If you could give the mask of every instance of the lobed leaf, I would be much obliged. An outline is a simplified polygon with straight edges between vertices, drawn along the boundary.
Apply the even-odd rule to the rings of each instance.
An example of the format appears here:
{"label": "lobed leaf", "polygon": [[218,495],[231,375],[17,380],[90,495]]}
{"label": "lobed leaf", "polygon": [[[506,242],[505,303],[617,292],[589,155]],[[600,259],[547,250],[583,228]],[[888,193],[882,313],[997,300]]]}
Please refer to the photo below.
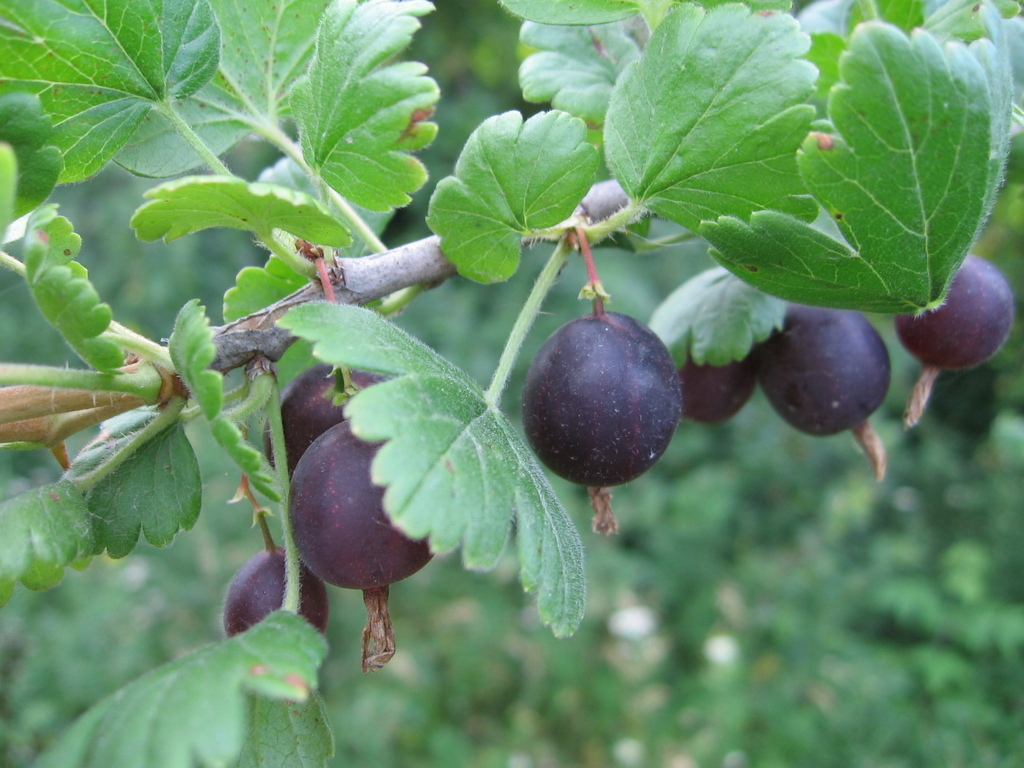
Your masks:
{"label": "lobed leaf", "polygon": [[[66,479],[26,491],[0,504],[0,593],[6,592],[8,598],[15,582],[21,581],[29,588],[45,589],[59,581],[65,567],[80,557],[90,554],[95,544],[86,501],[73,483]],[[0,594],[0,604],[7,602]]]}
{"label": "lobed leaf", "polygon": [[[168,546],[180,530],[189,530],[198,518],[202,497],[202,486],[198,462],[181,425],[176,425],[148,440],[120,465],[87,492],[86,498],[92,517],[96,555],[105,549],[112,558],[124,557],[134,549],[141,533],[150,544],[159,547]],[[128,440],[111,437],[122,444]]]}
{"label": "lobed leaf", "polygon": [[54,118],[53,142],[63,153],[62,183],[84,179],[99,170],[128,141],[156,103],[180,99],[193,94],[215,75],[218,57],[219,29],[207,0],[111,0],[101,3],[71,3],[66,0],[0,0],[0,47],[6,52],[0,61],[0,78],[5,89],[30,89],[38,93],[46,111]]}
{"label": "lobed leaf", "polygon": [[590,125],[596,127],[603,125],[612,89],[618,77],[627,65],[640,57],[640,47],[621,25],[573,26],[540,24],[527,21],[521,26],[520,39],[522,43],[538,50],[524,60],[519,71],[519,79],[525,100],[533,102],[550,102],[555,109],[563,110],[586,121]]}
{"label": "lobed leaf", "polygon": [[385,441],[372,465],[373,481],[387,487],[383,502],[391,519],[411,537],[428,537],[435,552],[461,546],[466,568],[492,568],[503,550],[514,518],[523,586],[538,593],[540,617],[558,635],[572,634],[582,618],[585,600],[582,548],[577,530],[558,501],[544,473],[518,433],[467,375],[417,340],[372,311],[347,305],[307,304],[292,309],[278,324],[314,344],[314,355],[324,362],[390,374],[396,377],[359,392],[346,407],[355,433],[364,440]]}
{"label": "lobed leaf", "polygon": [[276,255],[271,255],[264,267],[245,267],[237,275],[236,284],[225,293],[223,312],[225,321],[230,322],[260,310],[281,299],[310,282],[307,277],[296,272]]}
{"label": "lobed leaf", "polygon": [[[45,201],[56,184],[63,165],[59,149],[48,142],[52,129],[51,121],[43,111],[41,102],[36,95],[25,92],[10,92],[0,94],[0,142],[6,142],[12,147],[17,160],[17,191],[12,218],[17,218],[27,213]],[[0,227],[5,227],[7,222],[0,221]]]}
{"label": "lobed leaf", "polygon": [[208,317],[198,299],[193,299],[186,303],[178,313],[168,345],[171,358],[177,374],[185,384],[191,396],[197,400],[206,418],[212,420],[219,414],[223,405],[223,377],[208,367],[216,355]]}
{"label": "lobed leaf", "polygon": [[144,196],[154,199],[136,210],[130,222],[140,240],[149,241],[162,238],[167,241],[210,227],[227,227],[254,232],[266,241],[273,236],[273,229],[283,230],[297,237],[323,245],[346,245],[352,241],[346,229],[323,204],[302,192],[262,182],[248,182],[236,177],[210,176],[193,176],[167,182],[147,191]]}
{"label": "lobed leaf", "polygon": [[80,357],[99,371],[111,372],[123,366],[125,356],[123,350],[112,340],[102,335],[110,325],[112,315],[109,305],[101,303],[84,267],[70,260],[78,253],[81,242],[68,221],[56,215],[56,206],[46,206],[36,210],[30,217],[25,237],[25,265],[29,288],[42,313]]}
{"label": "lobed leaf", "polygon": [[371,0],[361,3],[356,0],[339,0],[329,6],[321,22],[307,76],[292,88],[290,107],[299,129],[302,149],[307,162],[341,195],[371,210],[384,210],[409,203],[409,194],[424,184],[427,174],[422,164],[408,153],[431,143],[438,127],[428,120],[440,91],[421,63],[390,61],[406,47],[420,26],[418,18],[434,10],[427,0]]}
{"label": "lobed leaf", "polygon": [[966,46],[954,42],[942,46],[930,34],[919,31],[909,38],[891,24],[867,23],[857,28],[840,63],[841,83],[833,88],[828,103],[834,133],[812,135],[805,141],[798,161],[808,187],[822,203],[838,229],[831,235],[781,215],[757,214],[747,223],[733,218],[703,225],[701,232],[717,250],[715,257],[737,275],[768,292],[794,301],[884,312],[913,312],[938,304],[991,209],[1007,152],[1010,82],[1009,67],[988,39]]}
{"label": "lobed leaf", "polygon": [[456,165],[455,174],[440,181],[430,200],[427,224],[441,239],[441,247],[446,257],[456,265],[460,274],[480,282],[499,282],[513,275],[518,265],[522,237],[536,230],[553,226],[568,218],[592,185],[598,161],[597,151],[586,140],[586,125],[580,120],[560,111],[538,113],[524,123],[519,112],[509,112],[486,119],[469,137]]}
{"label": "lobed leaf", "polygon": [[677,365],[681,367],[689,358],[698,364],[724,365],[745,358],[756,343],[764,340],[783,325],[786,302],[762,292],[734,276],[721,266],[702,272],[681,285],[654,310],[649,326],[669,348]]}
{"label": "lobed leaf", "polygon": [[695,5],[680,5],[656,28],[640,60],[626,69],[612,92],[605,128],[606,156],[609,167],[631,199],[644,204],[657,213],[695,231],[702,220],[730,214],[745,219],[755,210],[776,209],[813,219],[816,207],[807,197],[794,156],[814,117],[814,109],[803,103],[813,91],[815,68],[800,57],[809,49],[809,40],[790,15],[752,13],[745,6],[731,4],[705,10]]}
{"label": "lobed leaf", "polygon": [[324,639],[302,617],[279,610],[244,633],[222,640],[153,670],[93,706],[36,761],[35,768],[110,768],[151,768],[157,761],[162,768],[191,768],[195,765],[224,766],[240,758],[247,736],[246,694],[304,703],[316,684],[316,673],[326,650]]}
{"label": "lobed leaf", "polygon": [[315,692],[304,702],[275,701],[256,696],[247,697],[248,735],[236,768],[326,768],[327,762],[334,754],[333,739],[319,695]]}

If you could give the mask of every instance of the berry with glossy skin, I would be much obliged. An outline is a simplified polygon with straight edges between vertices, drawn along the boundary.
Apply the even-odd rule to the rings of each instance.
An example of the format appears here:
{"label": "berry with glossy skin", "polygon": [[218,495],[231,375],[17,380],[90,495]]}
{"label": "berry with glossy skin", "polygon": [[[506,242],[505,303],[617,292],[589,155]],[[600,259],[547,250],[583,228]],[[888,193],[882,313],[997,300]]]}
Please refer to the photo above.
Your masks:
{"label": "berry with glossy skin", "polygon": [[329,584],[350,589],[367,589],[386,586],[412,575],[426,564],[432,557],[427,541],[410,539],[392,525],[383,508],[384,489],[371,481],[370,466],[379,446],[356,438],[347,421],[332,427],[314,441],[300,459],[293,475],[290,508],[295,541],[301,558],[311,571]]}
{"label": "berry with glossy skin", "polygon": [[[344,407],[334,405],[335,379],[332,366],[327,364],[317,364],[300,373],[283,388],[281,395],[281,407],[289,474],[293,473],[299,459],[313,441],[331,427],[345,420]],[[361,389],[383,380],[381,376],[363,371],[351,370],[350,375],[353,385]],[[267,456],[271,455],[269,444],[269,430],[264,437]]]}
{"label": "berry with glossy skin", "polygon": [[667,448],[681,413],[682,401],[676,368],[666,347],[649,328],[630,317],[615,312],[603,312],[571,320],[550,336],[532,363],[524,387],[522,405],[524,427],[528,441],[542,462],[556,474],[575,483],[596,488],[618,485],[634,479],[652,466]]}
{"label": "berry with glossy skin", "polygon": [[742,359],[722,366],[694,363],[690,358],[678,372],[683,395],[682,418],[702,423],[713,424],[724,422],[736,414],[750,398],[756,386],[756,355],[752,352]]}
{"label": "berry with glossy skin", "polygon": [[[225,632],[229,637],[244,631],[281,607],[285,593],[285,551],[278,546],[274,551],[261,551],[248,560],[232,579],[226,595],[223,611],[223,623]],[[300,564],[300,600],[299,613],[313,626],[321,632],[325,632],[329,613],[328,598],[324,582],[312,574],[304,565]]]}
{"label": "berry with glossy skin", "polygon": [[969,255],[952,281],[945,302],[938,308],[915,315],[899,315],[895,317],[895,327],[901,344],[922,363],[946,370],[972,368],[988,360],[999,350],[1008,337],[1014,316],[1014,298],[1011,286],[1001,272],[991,263],[977,256]]}
{"label": "berry with glossy skin", "polygon": [[796,429],[814,435],[830,435],[859,426],[879,407],[885,396],[890,382],[890,364],[888,352],[879,334],[861,313],[791,304],[787,310],[784,327],[761,345],[757,378],[770,403],[779,414]]}

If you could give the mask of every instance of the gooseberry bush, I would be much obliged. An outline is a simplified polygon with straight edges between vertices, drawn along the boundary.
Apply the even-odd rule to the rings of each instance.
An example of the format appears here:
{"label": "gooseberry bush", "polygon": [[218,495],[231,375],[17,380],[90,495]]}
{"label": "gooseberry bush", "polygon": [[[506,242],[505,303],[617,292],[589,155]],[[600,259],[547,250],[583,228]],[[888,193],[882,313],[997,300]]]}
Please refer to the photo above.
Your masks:
{"label": "gooseberry bush", "polygon": [[[0,264],[25,279],[40,311],[86,365],[80,368],[0,363],[0,440],[6,448],[50,450],[66,471],[59,481],[20,494],[0,505],[0,606],[21,586],[47,590],[97,556],[127,557],[142,539],[163,548],[200,514],[201,471],[183,428],[202,424],[232,461],[264,535],[263,548],[233,583],[226,607],[226,638],[160,667],[96,704],[39,758],[39,766],[323,765],[332,742],[316,693],[327,608],[320,580],[367,594],[364,669],[378,668],[395,650],[386,604],[388,586],[427,565],[433,554],[458,550],[466,569],[488,570],[512,543],[540,618],[558,636],[572,635],[585,613],[583,536],[560,504],[543,467],[588,487],[602,532],[614,532],[609,487],[638,478],[663,452],[679,419],[719,421],[736,413],[758,381],[784,419],[813,435],[855,429],[881,475],[885,457],[865,423],[889,387],[889,356],[864,312],[897,315],[901,335],[921,338],[915,324],[937,311],[991,211],[1002,179],[1017,109],[1011,52],[1023,31],[1009,0],[818,0],[795,15],[788,0],[695,3],[672,0],[502,0],[522,20],[524,98],[546,106],[528,119],[509,111],[481,122],[430,199],[427,222],[434,236],[401,245],[381,242],[384,224],[428,179],[416,152],[434,140],[438,88],[425,66],[402,55],[434,7],[426,0],[110,1],[0,0]],[[55,185],[86,181],[109,163],[157,180],[129,222],[140,241],[170,240],[216,226],[247,230],[267,251],[264,265],[245,268],[225,291],[221,327],[196,300],[183,305],[168,341],[145,338],[116,321],[76,260],[82,241],[48,198]],[[521,268],[537,274],[486,388],[387,318],[444,280],[501,283]],[[644,320],[604,311],[615,289],[599,279],[601,244],[642,241],[644,258],[670,258],[669,241],[703,237],[719,265],[679,286]],[[585,317],[568,318],[532,367],[524,397],[525,433],[501,411],[509,375],[546,294],[576,252],[588,265]],[[292,404],[282,402],[274,362],[301,340],[319,363]],[[281,159],[253,179],[238,176],[220,157],[252,135],[279,150]],[[644,236],[653,219],[672,223],[681,233],[664,242]],[[1006,337],[1013,302],[1000,293],[1004,307],[988,337]],[[98,427],[93,439],[72,458],[65,439]],[[687,397],[700,380],[718,389]],[[225,374],[241,369],[242,382],[229,388]],[[926,365],[944,364],[914,347]]]}

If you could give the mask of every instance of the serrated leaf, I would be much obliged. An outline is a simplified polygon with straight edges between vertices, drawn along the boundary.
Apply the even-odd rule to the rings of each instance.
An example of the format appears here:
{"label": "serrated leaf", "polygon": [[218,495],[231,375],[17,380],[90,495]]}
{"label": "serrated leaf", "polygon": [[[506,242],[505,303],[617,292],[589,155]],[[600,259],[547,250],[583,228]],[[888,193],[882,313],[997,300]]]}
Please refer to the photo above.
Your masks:
{"label": "serrated leaf", "polygon": [[427,224],[441,239],[441,249],[462,275],[484,283],[503,281],[514,273],[518,265],[522,237],[542,228],[554,226],[570,216],[593,182],[598,160],[597,150],[586,142],[586,126],[582,121],[563,112],[553,111],[536,114],[524,123],[519,112],[509,112],[486,119],[469,137],[456,165],[455,174],[440,181],[430,200]]}
{"label": "serrated leaf", "polygon": [[577,530],[561,506],[540,466],[518,433],[467,375],[418,341],[372,311],[347,305],[307,304],[292,309],[278,324],[315,344],[314,353],[321,361],[389,374],[396,377],[359,392],[346,407],[355,433],[366,440],[385,441],[372,466],[374,481],[386,486],[384,505],[391,519],[411,537],[428,537],[434,551],[448,550],[461,544],[463,561],[468,568],[491,568],[501,553],[515,518],[522,583],[527,590],[538,592],[540,618],[559,635],[572,634],[582,618],[585,600],[582,548]]}
{"label": "serrated leaf", "polygon": [[86,498],[92,517],[96,553],[106,550],[111,557],[118,558],[125,556],[135,548],[141,533],[150,544],[159,547],[167,546],[180,530],[189,530],[198,518],[202,496],[201,479],[197,460],[182,426],[175,425],[146,442],[118,467],[87,492]]}
{"label": "serrated leaf", "polygon": [[297,290],[309,282],[308,278],[296,272],[275,255],[271,255],[265,267],[245,267],[238,273],[235,285],[225,293],[223,313],[225,321],[229,322],[248,315],[270,305]]}
{"label": "serrated leaf", "polygon": [[326,650],[324,639],[300,616],[278,611],[244,633],[207,646],[148,673],[90,708],[35,764],[36,768],[111,768],[153,768],[156,758],[161,768],[191,768],[195,765],[224,766],[238,759],[246,739],[246,694],[253,693],[280,700],[304,701],[316,684],[316,672]]}
{"label": "serrated leaf", "polygon": [[148,190],[144,196],[154,199],[136,210],[130,222],[140,240],[151,241],[162,237],[167,242],[187,234],[213,227],[227,227],[255,232],[265,240],[270,238],[274,229],[280,229],[293,235],[323,245],[347,245],[351,240],[345,227],[318,201],[301,192],[260,182],[248,182],[236,177],[210,176],[196,176],[170,181]]}
{"label": "serrated leaf", "polygon": [[931,35],[919,31],[910,39],[892,25],[872,23],[859,26],[841,63],[842,82],[831,90],[828,112],[836,133],[811,135],[805,142],[798,162],[807,184],[837,224],[843,238],[830,237],[783,218],[762,216],[746,225],[733,221],[705,225],[700,232],[716,247],[718,260],[740,276],[767,291],[795,301],[886,312],[914,312],[938,303],[991,209],[1006,153],[1009,74],[999,63],[990,40],[980,40],[969,48],[953,42],[942,46]]}
{"label": "serrated leaf", "polygon": [[640,49],[636,41],[618,24],[591,26],[577,26],[551,25],[526,22],[521,27],[520,39],[523,44],[539,50],[523,61],[518,73],[525,100],[533,102],[550,102],[552,106],[583,119],[596,128],[603,124],[612,88],[625,67],[640,57]]}
{"label": "serrated leaf", "polygon": [[211,432],[217,442],[248,477],[249,481],[254,488],[272,501],[279,501],[281,497],[273,471],[264,455],[246,440],[239,427],[233,422],[221,415],[210,421]]}
{"label": "serrated leaf", "polygon": [[512,13],[522,18],[539,23],[573,25],[596,24],[619,21],[634,16],[640,12],[642,3],[637,0],[575,0],[571,2],[563,2],[548,0],[501,0],[501,4]]}
{"label": "serrated leaf", "polygon": [[74,484],[66,479],[26,491],[0,504],[0,592],[4,584],[12,585],[17,581],[26,581],[29,588],[44,588],[57,582],[64,568],[78,558],[91,553],[93,546],[93,533],[85,500]]}
{"label": "serrated leaf", "polygon": [[181,99],[194,93],[212,78],[217,66],[219,30],[207,0],[109,0],[103,3],[69,5],[61,0],[0,0],[0,47],[6,52],[0,61],[0,77],[6,88],[29,88],[39,94],[46,112],[54,118],[53,143],[64,153],[63,183],[83,179],[98,171],[126,143],[156,103]]}
{"label": "serrated leaf", "polygon": [[212,341],[213,336],[208,318],[197,298],[186,303],[178,313],[169,342],[169,352],[177,374],[185,384],[191,396],[197,400],[205,417],[212,420],[219,414],[223,404],[223,377],[208,367],[217,353]]}
{"label": "serrated leaf", "polygon": [[272,701],[258,696],[248,696],[247,701],[248,735],[236,768],[324,768],[334,753],[333,739],[319,695],[314,692],[305,702]]}
{"label": "serrated leaf", "polygon": [[620,77],[611,97],[605,128],[606,156],[610,168],[630,198],[695,232],[701,220],[729,214],[745,218],[758,209],[779,209],[812,219],[817,208],[807,199],[794,156],[814,116],[813,108],[803,103],[813,90],[815,68],[800,58],[808,49],[809,41],[792,17],[782,14],[757,14],[740,5],[732,4],[706,10],[694,5],[679,6],[656,28],[642,57]]}
{"label": "serrated leaf", "polygon": [[424,166],[409,153],[432,142],[438,127],[427,120],[440,94],[436,83],[424,74],[427,69],[421,63],[389,61],[407,47],[420,24],[418,18],[434,10],[427,0],[372,0],[362,3],[352,0],[339,0],[329,6],[318,31],[315,51],[306,77],[293,87],[290,106],[298,127],[305,160],[341,195],[373,211],[408,204],[411,194],[427,180]]}
{"label": "serrated leaf", "polygon": [[29,288],[42,313],[80,357],[99,371],[110,372],[124,365],[124,351],[114,341],[101,335],[109,326],[112,316],[109,305],[100,302],[98,294],[88,279],[87,272],[82,266],[70,260],[78,251],[80,241],[67,220],[56,215],[56,206],[45,206],[32,213],[27,226],[24,256]]}
{"label": "serrated leaf", "polygon": [[669,348],[677,365],[681,367],[689,358],[698,364],[724,365],[745,358],[755,343],[762,341],[783,325],[786,302],[766,294],[737,278],[720,266],[705,271],[685,282],[671,294],[654,310],[649,326]]}
{"label": "serrated leaf", "polygon": [[[59,149],[49,144],[48,140],[52,132],[51,120],[43,111],[41,102],[36,95],[25,92],[9,92],[0,95],[0,142],[6,142],[12,147],[17,158],[17,195],[12,218],[20,217],[44,202],[56,184],[63,165]],[[0,229],[10,222],[0,221]]]}

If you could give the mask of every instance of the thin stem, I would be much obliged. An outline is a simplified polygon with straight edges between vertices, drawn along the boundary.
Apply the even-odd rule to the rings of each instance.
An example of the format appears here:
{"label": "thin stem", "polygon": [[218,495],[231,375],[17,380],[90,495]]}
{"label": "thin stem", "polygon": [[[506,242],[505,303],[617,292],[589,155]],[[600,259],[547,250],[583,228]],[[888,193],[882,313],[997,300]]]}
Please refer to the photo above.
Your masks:
{"label": "thin stem", "polygon": [[176,420],[185,403],[185,399],[180,397],[174,397],[159,411],[157,416],[145,427],[137,433],[131,441],[122,446],[120,450],[97,468],[72,480],[79,491],[84,491],[95,485],[122,464],[140,448],[173,424]]}
{"label": "thin stem", "polygon": [[0,251],[0,266],[4,267],[22,277],[26,277],[27,273],[24,264],[14,257],[4,251]]}
{"label": "thin stem", "polygon": [[[79,390],[92,393],[115,392],[136,396],[150,404],[156,403],[163,383],[159,372],[150,365],[140,365],[136,371],[131,373],[105,373],[89,370],[73,369],[31,364],[0,363],[0,385],[30,385],[48,390]],[[8,389],[0,400],[0,412],[14,393]],[[51,392],[42,393],[49,396]]]}
{"label": "thin stem", "polygon": [[274,464],[278,477],[281,494],[281,512],[280,516],[286,561],[286,589],[282,608],[296,614],[299,608],[299,589],[300,585],[299,566],[299,559],[294,540],[290,517],[290,481],[287,462],[283,423],[281,413],[280,390],[275,381],[272,391],[267,412],[271,433],[272,454],[275,458]]}
{"label": "thin stem", "polygon": [[327,302],[333,304],[337,302],[330,276],[323,258],[318,258],[313,262],[325,297]]}
{"label": "thin stem", "polygon": [[161,366],[167,370],[174,371],[174,366],[167,348],[115,321],[111,321],[106,332],[107,336],[111,338],[124,350],[135,354],[140,358]]}
{"label": "thin stem", "polygon": [[557,245],[544,268],[539,275],[513,326],[484,399],[490,407],[497,409],[503,392],[523,343],[539,312],[542,302],[554,284],[561,270],[566,263],[572,251],[566,239],[562,239]]}
{"label": "thin stem", "polygon": [[624,228],[641,216],[644,211],[643,206],[631,200],[627,205],[608,218],[595,224],[583,227],[589,243],[596,243]]}
{"label": "thin stem", "polygon": [[382,303],[377,308],[378,313],[386,317],[396,314],[418,296],[426,290],[426,286],[422,284],[417,284],[395,292],[382,301]]}
{"label": "thin stem", "polygon": [[578,245],[585,263],[589,281],[581,291],[580,298],[590,298],[593,303],[593,313],[596,318],[604,315],[604,300],[609,297],[600,280],[586,233],[580,226],[574,230]]}
{"label": "thin stem", "polygon": [[229,176],[234,176],[224,163],[220,160],[168,102],[158,102],[157,107],[160,112],[171,124],[176,131],[214,173]]}

